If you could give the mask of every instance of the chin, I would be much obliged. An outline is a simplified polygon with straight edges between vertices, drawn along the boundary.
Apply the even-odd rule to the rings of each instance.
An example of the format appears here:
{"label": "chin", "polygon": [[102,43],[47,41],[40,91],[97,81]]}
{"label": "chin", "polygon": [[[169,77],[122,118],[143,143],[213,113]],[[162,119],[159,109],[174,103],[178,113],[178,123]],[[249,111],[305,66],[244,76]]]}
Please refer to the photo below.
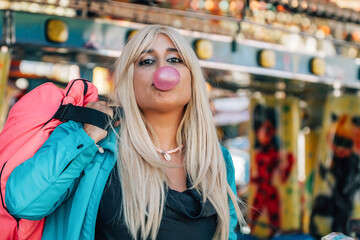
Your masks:
{"label": "chin", "polygon": [[172,112],[183,111],[184,108],[186,104],[182,105],[183,104],[179,105],[178,103],[176,104],[170,104],[162,103],[157,109],[159,112],[168,113]]}

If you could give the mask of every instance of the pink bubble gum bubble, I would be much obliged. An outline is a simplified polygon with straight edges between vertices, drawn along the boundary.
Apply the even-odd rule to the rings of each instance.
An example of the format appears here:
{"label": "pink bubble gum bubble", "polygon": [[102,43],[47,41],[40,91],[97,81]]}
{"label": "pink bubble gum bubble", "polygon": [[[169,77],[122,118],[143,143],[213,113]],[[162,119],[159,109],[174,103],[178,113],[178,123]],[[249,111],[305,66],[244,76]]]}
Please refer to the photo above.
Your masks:
{"label": "pink bubble gum bubble", "polygon": [[169,90],[175,87],[180,81],[180,75],[178,71],[174,68],[170,66],[164,66],[157,69],[154,74],[153,81],[156,88],[164,91]]}

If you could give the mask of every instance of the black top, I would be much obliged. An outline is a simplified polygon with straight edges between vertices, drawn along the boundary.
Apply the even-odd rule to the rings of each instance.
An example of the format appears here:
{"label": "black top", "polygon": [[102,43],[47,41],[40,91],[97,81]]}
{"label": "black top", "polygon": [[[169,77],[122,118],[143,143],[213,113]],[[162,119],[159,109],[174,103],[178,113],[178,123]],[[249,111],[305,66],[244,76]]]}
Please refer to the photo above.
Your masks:
{"label": "black top", "polygon": [[[169,189],[166,197],[166,201],[160,228],[158,233],[157,240],[196,240],[207,240],[212,239],[216,229],[217,223],[217,214],[212,204],[208,200],[203,204],[202,197],[193,189],[180,192]],[[98,213],[95,231],[95,240],[103,239],[110,240],[133,240],[125,224],[121,219],[123,219],[123,213],[120,211],[122,198],[121,195],[121,187],[117,175],[116,165],[111,173],[104,190],[101,200]],[[189,189],[189,180],[188,187]]]}

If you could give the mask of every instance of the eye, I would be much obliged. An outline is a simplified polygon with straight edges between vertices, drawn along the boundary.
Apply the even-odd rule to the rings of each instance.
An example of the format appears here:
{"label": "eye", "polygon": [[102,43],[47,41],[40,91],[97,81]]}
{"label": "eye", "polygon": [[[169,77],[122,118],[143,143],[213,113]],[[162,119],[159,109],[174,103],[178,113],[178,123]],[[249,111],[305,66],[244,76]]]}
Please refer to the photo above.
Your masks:
{"label": "eye", "polygon": [[171,63],[183,63],[183,60],[180,59],[176,57],[171,57],[173,58],[169,58],[167,61]]}
{"label": "eye", "polygon": [[140,66],[149,65],[155,62],[153,59],[145,59],[143,60],[138,63]]}

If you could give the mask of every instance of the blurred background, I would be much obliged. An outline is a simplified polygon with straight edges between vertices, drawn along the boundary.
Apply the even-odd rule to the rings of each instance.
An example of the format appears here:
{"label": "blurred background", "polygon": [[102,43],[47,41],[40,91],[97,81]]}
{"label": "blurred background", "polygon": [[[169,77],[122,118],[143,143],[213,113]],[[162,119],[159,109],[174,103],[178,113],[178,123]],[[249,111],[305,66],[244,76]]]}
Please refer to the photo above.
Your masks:
{"label": "blurred background", "polygon": [[141,1],[89,0],[0,0],[0,131],[4,125],[10,109],[23,95],[43,83],[50,81],[63,88],[72,79],[82,77],[90,80],[98,87],[100,95],[106,98],[113,84],[111,78],[112,65],[128,39],[146,24],[163,24],[177,28],[197,54],[207,82],[209,98],[221,143],[230,150],[234,162],[238,196],[247,203],[248,209],[244,211],[248,221],[247,225],[238,227],[239,239],[318,239],[332,231],[341,232],[355,238],[360,236],[360,107],[360,0],[352,0],[145,0]]}

